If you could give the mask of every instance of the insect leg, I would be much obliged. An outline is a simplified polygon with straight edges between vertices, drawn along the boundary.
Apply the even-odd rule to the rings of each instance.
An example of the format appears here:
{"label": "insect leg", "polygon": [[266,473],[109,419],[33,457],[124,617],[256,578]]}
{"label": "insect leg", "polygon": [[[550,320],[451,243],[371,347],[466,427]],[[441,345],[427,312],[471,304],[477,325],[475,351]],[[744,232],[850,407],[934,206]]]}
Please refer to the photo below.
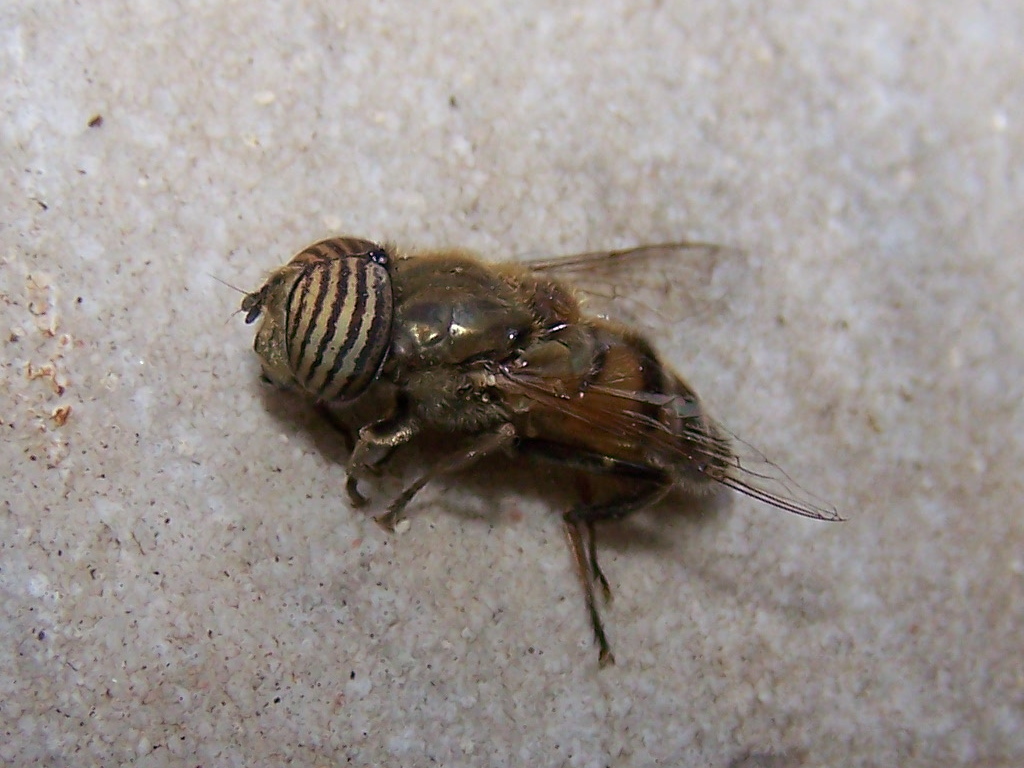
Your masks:
{"label": "insect leg", "polygon": [[596,641],[599,647],[599,666],[603,668],[616,662],[606,637],[593,593],[593,580],[588,569],[588,557],[581,530],[582,524],[580,520],[571,518],[567,512],[563,519],[568,544],[576,566],[577,575],[584,590],[586,605]]}
{"label": "insect leg", "polygon": [[[597,559],[594,523],[600,520],[618,519],[658,501],[671,490],[672,484],[670,479],[661,482],[653,481],[645,484],[640,490],[605,503],[577,505],[563,515],[569,546],[575,562],[578,577],[583,588],[586,605],[599,651],[599,665],[603,667],[614,663],[614,658],[605,634],[594,596],[594,582],[596,578],[609,600],[611,594],[608,583],[599,566]],[[587,533],[587,541],[582,537],[585,529]]]}
{"label": "insect leg", "polygon": [[375,468],[383,459],[371,462],[369,454],[376,449],[386,449],[385,458],[395,448],[409,441],[420,429],[419,423],[407,414],[363,427],[359,432],[359,437],[346,466],[347,478],[346,487],[350,500],[354,506],[363,506],[368,500],[358,491],[358,480],[368,474],[373,474]]}
{"label": "insect leg", "polygon": [[587,544],[590,556],[590,565],[592,577],[596,579],[601,587],[602,595],[606,603],[612,601],[612,593],[609,584],[598,563],[596,552],[596,533],[593,521],[587,521],[587,528],[588,537]]}
{"label": "insect leg", "polygon": [[442,475],[469,467],[477,461],[490,454],[513,445],[516,435],[514,427],[510,424],[503,424],[494,432],[485,433],[458,453],[451,456],[436,465],[405,489],[389,506],[388,512],[376,518],[377,522],[387,530],[393,531],[405,508],[415,495],[432,480]]}
{"label": "insect leg", "polygon": [[625,480],[632,480],[672,485],[675,481],[667,471],[657,466],[625,460],[595,452],[589,452],[573,446],[551,441],[525,438],[520,440],[518,448],[519,452],[531,458],[579,470],[591,475],[616,477]]}
{"label": "insect leg", "polygon": [[[594,523],[590,522],[587,526],[587,545],[590,555],[590,565],[591,577],[599,583],[605,602],[610,602],[612,598],[611,590],[608,582],[597,562],[596,553],[596,535]],[[584,504],[589,505],[593,503],[593,490],[590,480],[590,474],[577,471],[576,475],[578,492],[581,500]]]}

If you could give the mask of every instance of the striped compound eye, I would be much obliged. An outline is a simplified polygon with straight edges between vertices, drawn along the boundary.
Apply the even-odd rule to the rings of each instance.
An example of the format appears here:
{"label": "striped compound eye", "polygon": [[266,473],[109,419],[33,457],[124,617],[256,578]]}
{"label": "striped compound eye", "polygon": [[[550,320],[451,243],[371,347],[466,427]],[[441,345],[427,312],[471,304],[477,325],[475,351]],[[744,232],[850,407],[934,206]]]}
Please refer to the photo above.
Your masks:
{"label": "striped compound eye", "polygon": [[362,393],[374,379],[386,355],[390,342],[393,306],[388,253],[374,242],[352,238],[333,238],[313,244],[296,255],[288,264],[273,273],[261,289],[246,296],[241,305],[248,323],[263,315],[254,345],[263,365],[264,375],[273,383],[286,388],[298,388],[323,401],[352,399]]}

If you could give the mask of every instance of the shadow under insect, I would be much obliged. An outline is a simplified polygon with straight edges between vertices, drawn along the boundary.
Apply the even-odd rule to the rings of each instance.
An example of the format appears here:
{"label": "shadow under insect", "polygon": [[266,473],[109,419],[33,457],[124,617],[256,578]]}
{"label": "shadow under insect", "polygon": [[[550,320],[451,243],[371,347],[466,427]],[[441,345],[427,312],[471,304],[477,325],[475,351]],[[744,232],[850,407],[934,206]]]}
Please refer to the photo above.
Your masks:
{"label": "shadow under insect", "polygon": [[[393,531],[396,519],[387,512],[394,499],[405,496],[401,515],[415,520],[424,501],[442,498],[445,514],[458,516],[471,524],[476,520],[499,526],[515,519],[512,510],[524,506],[541,506],[564,518],[566,534],[599,648],[601,666],[615,663],[599,612],[599,599],[606,603],[612,599],[612,588],[599,562],[598,548],[618,553],[641,551],[681,556],[697,528],[721,522],[722,515],[734,504],[734,497],[724,487],[698,496],[677,488],[651,503],[606,520],[571,520],[572,510],[585,506],[594,506],[623,492],[620,478],[595,476],[565,462],[519,450],[514,442],[498,455],[488,455],[469,467],[439,474],[435,473],[436,457],[459,452],[459,443],[472,443],[473,435],[458,436],[431,430],[418,435],[415,440],[383,453],[375,463],[376,475],[360,480],[359,493],[365,504],[348,504],[353,509],[366,509],[386,530]],[[363,411],[380,413],[381,403],[359,403],[355,411],[344,408],[341,412],[323,404],[311,407],[308,401],[269,385],[261,387],[266,410],[286,427],[299,427],[316,450],[338,468],[339,488],[352,451],[358,424],[365,423]],[[412,487],[422,491],[427,498],[406,493]],[[448,493],[448,487],[458,487],[458,493]],[[429,484],[420,482],[426,476],[432,480]]]}
{"label": "shadow under insect", "polygon": [[[558,515],[588,499],[615,493],[614,478],[603,489],[601,479],[559,462],[521,451],[514,442],[501,454],[484,457],[470,467],[438,475],[404,508],[405,516],[415,519],[421,506],[439,497],[456,501],[445,501],[444,512],[470,522],[480,520],[499,525],[507,518],[510,506],[535,503]],[[663,499],[623,516],[601,522],[610,535],[602,536],[602,545],[618,551],[673,551],[678,538],[671,529],[680,525],[685,531],[713,522],[734,505],[735,498],[726,488],[715,488],[712,493],[690,494],[677,487]],[[345,468],[351,456],[360,425],[366,423],[367,414],[381,413],[382,402],[359,402],[353,407],[337,408],[322,403],[311,405],[307,398],[281,390],[264,380],[259,389],[265,410],[286,429],[299,428],[315,450],[338,468],[339,486],[345,479]],[[361,481],[358,489],[367,503],[345,505],[377,519],[402,492],[433,469],[438,457],[459,451],[459,445],[472,442],[472,435],[459,436],[437,431],[425,431],[413,440],[377,457],[375,476]]]}

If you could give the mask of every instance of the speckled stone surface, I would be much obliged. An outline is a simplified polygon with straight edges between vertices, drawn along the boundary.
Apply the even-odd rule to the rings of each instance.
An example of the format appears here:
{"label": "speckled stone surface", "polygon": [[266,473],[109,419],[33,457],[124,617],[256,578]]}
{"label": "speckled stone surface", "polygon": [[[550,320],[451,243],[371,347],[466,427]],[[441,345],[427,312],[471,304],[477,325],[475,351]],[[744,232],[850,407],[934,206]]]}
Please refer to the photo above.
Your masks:
{"label": "speckled stone surface", "polygon": [[[544,3],[334,3],[14,2],[0,8],[0,463],[0,761],[13,765],[131,765],[1004,766],[1024,764],[1024,524],[1021,513],[1024,200],[1024,8],[1015,3],[794,3],[592,2],[560,10]],[[404,535],[388,535],[345,499],[340,442],[304,405],[263,388],[232,284],[248,290],[308,241],[340,231],[417,246],[461,245],[501,259],[696,236],[732,247],[730,262],[680,263],[670,282],[689,298],[658,307],[661,327],[646,330],[718,417],[850,517],[843,525],[808,522],[739,497],[698,515],[671,508],[604,531],[603,563],[616,597],[603,611],[619,664],[600,671],[557,515],[527,470],[501,465],[426,490]]]}

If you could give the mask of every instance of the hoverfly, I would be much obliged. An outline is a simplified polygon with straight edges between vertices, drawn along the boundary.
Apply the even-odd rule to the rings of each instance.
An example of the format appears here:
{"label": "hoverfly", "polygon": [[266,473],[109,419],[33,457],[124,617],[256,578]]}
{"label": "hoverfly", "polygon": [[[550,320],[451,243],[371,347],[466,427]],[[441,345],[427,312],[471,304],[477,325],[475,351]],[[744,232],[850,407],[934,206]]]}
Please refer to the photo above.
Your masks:
{"label": "hoverfly", "polygon": [[266,380],[279,387],[299,391],[321,404],[351,403],[372,393],[385,394],[386,411],[361,426],[347,465],[347,493],[355,506],[367,502],[358,486],[398,448],[427,430],[452,437],[454,448],[392,501],[378,522],[392,531],[409,502],[429,481],[502,451],[563,465],[579,478],[580,501],[562,515],[602,665],[615,662],[597,607],[595,590],[610,598],[610,589],[597,561],[595,523],[621,518],[661,500],[675,487],[697,495],[725,485],[780,509],[817,520],[840,520],[837,511],[798,489],[779,468],[765,460],[752,469],[741,459],[727,433],[708,416],[693,389],[666,367],[647,340],[630,328],[584,313],[574,287],[558,278],[609,261],[640,258],[652,252],[687,248],[693,244],[671,243],[522,263],[488,263],[467,252],[449,249],[407,255],[392,246],[352,237],[337,237],[313,243],[272,273],[261,288],[244,296],[241,307],[249,324],[261,318],[254,344]]}

